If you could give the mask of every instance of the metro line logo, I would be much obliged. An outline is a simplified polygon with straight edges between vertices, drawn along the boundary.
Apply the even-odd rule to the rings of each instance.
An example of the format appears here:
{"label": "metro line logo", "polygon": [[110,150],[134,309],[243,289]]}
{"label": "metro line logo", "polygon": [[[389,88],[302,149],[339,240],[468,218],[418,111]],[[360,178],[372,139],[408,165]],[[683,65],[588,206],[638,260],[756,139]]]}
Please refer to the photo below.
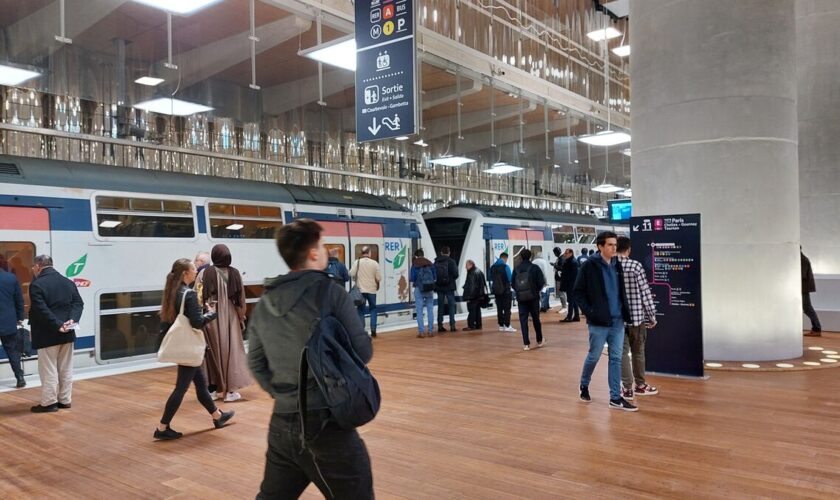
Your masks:
{"label": "metro line logo", "polygon": [[66,270],[66,277],[71,278],[77,276],[82,273],[86,264],[87,253],[77,260],[69,265]]}

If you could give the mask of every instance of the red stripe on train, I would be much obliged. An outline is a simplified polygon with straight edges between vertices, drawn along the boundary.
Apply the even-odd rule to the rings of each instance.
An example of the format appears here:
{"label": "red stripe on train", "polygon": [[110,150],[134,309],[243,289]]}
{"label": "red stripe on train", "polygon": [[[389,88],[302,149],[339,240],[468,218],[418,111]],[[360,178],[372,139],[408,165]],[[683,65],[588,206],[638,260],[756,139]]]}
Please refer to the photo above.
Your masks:
{"label": "red stripe on train", "polygon": [[7,207],[0,207],[0,230],[41,230],[45,231],[49,230],[49,219],[48,210],[41,208]]}

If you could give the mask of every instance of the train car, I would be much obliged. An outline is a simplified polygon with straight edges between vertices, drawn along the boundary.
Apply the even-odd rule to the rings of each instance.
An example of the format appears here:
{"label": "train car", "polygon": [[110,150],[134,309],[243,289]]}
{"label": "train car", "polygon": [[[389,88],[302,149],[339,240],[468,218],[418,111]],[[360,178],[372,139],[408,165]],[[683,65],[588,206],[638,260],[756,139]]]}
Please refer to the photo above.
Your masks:
{"label": "train car", "polygon": [[[336,250],[349,269],[366,245],[381,267],[383,282],[376,297],[382,326],[412,320],[413,298],[407,277],[414,249],[422,247],[435,258],[423,219],[392,201],[369,194],[176,173],[27,158],[0,156],[0,248],[23,287],[27,309],[33,257],[40,254],[52,255],[56,269],[75,282],[86,305],[75,346],[75,367],[82,367],[153,359],[159,332],[159,310],[164,282],[173,261],[182,257],[193,258],[198,251],[208,251],[219,242],[230,246],[234,264],[242,273],[249,309],[259,299],[264,279],[289,271],[277,252],[273,237],[278,226],[306,216],[322,223],[326,247]],[[3,352],[0,379],[13,377]]]}
{"label": "train car", "polygon": [[550,266],[556,259],[553,253],[553,247],[572,248],[578,256],[582,248],[594,249],[597,233],[606,230],[612,230],[625,235],[629,234],[627,227],[600,220],[593,216],[538,210],[464,204],[433,211],[424,215],[425,222],[438,254],[442,246],[450,247],[452,256],[459,264],[459,292],[462,288],[465,277],[465,261],[470,258],[486,271],[502,252],[507,252],[512,260],[508,262],[516,267],[521,261],[520,252],[527,247],[535,257],[541,254],[548,265],[546,271],[550,294],[554,292],[554,278]]}

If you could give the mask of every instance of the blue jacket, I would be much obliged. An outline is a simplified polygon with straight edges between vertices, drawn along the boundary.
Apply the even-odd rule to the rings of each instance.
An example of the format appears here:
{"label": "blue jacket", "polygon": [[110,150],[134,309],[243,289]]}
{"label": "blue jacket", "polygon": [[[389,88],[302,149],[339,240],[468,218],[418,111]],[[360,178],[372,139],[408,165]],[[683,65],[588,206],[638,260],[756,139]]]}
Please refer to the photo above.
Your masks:
{"label": "blue jacket", "polygon": [[491,289],[492,291],[492,286],[494,274],[494,268],[500,266],[504,269],[508,284],[507,291],[510,292],[510,288],[512,283],[512,272],[510,267],[500,258],[498,258],[488,271],[489,278],[491,283]]}
{"label": "blue jacket", "polygon": [[343,263],[336,258],[330,257],[328,260],[328,265],[326,271],[329,273],[330,266],[334,264],[337,271],[333,276],[339,284],[344,284],[350,281],[350,277],[346,267]]}
{"label": "blue jacket", "polygon": [[21,288],[15,275],[0,269],[0,336],[12,335],[17,333],[17,322],[24,320],[24,303]]}
{"label": "blue jacket", "polygon": [[417,274],[419,269],[423,267],[430,267],[433,276],[436,281],[437,277],[437,273],[433,263],[429,260],[423,257],[424,258],[414,258],[410,272],[410,277],[409,281],[413,284],[416,289],[419,285],[417,282]]}

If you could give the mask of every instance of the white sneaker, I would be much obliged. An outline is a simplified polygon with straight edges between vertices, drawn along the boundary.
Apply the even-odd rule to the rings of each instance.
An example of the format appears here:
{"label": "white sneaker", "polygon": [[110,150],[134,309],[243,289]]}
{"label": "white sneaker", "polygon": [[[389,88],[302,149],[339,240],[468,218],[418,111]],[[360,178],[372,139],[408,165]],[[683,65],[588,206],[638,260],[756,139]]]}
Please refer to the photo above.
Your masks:
{"label": "white sneaker", "polygon": [[525,345],[523,349],[524,351],[528,351],[531,350],[529,345]]}
{"label": "white sneaker", "polygon": [[224,402],[233,402],[241,399],[241,395],[237,392],[228,392],[224,399]]}
{"label": "white sneaker", "polygon": [[507,328],[503,326],[499,326],[499,330],[500,332],[504,332],[508,330],[505,329]]}
{"label": "white sneaker", "polygon": [[558,310],[558,313],[562,315],[566,315],[568,311],[567,308],[560,308],[562,309]]}
{"label": "white sneaker", "polygon": [[218,400],[222,397],[216,392],[214,391],[210,392],[210,394],[213,401]]}
{"label": "white sneaker", "polygon": [[517,331],[514,327],[510,326],[507,326],[506,329],[507,332],[517,332]]}
{"label": "white sneaker", "polygon": [[537,346],[538,348],[542,348],[543,347],[547,344],[547,340],[544,339],[544,340],[538,343]]}

